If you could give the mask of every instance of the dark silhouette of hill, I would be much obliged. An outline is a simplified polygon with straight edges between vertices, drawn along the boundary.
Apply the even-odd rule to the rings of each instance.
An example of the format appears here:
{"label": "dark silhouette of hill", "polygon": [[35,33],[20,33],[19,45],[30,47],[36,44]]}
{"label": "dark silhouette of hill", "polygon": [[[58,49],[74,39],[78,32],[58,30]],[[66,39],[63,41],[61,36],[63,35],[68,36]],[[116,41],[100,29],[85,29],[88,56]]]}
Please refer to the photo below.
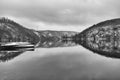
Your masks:
{"label": "dark silhouette of hill", "polygon": [[0,42],[30,42],[31,44],[35,44],[39,41],[39,37],[35,34],[33,30],[29,29],[28,29],[17,23],[11,20],[4,18],[0,18]]}
{"label": "dark silhouette of hill", "polygon": [[119,19],[114,19],[101,22],[90,27],[80,33],[75,35],[73,38],[74,38],[74,42],[75,42],[81,45],[89,50],[94,52],[95,53],[99,53],[97,54],[103,55],[107,57],[120,58],[120,19],[118,18]]}

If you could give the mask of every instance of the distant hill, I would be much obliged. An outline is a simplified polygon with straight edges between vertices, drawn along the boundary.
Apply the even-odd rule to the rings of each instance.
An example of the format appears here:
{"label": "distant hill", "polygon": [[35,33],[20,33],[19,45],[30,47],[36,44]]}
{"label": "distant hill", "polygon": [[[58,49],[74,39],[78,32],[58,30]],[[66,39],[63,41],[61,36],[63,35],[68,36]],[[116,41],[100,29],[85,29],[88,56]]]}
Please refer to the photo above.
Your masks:
{"label": "distant hill", "polygon": [[37,31],[41,34],[40,35],[42,34],[44,36],[56,36],[60,38],[61,38],[61,36],[67,35],[68,36],[72,36],[76,34],[78,32],[70,31],[57,31],[49,30],[46,30],[42,31]]}
{"label": "distant hill", "polygon": [[64,36],[71,37],[75,35],[76,33],[77,35],[77,32],[69,31],[55,31],[49,30],[46,30],[42,31],[36,31],[38,32],[40,36],[41,42],[40,42],[38,47],[50,48],[51,47],[61,47],[74,46],[75,44],[69,41],[69,43],[67,40],[66,44],[64,41],[63,43],[63,38]]}

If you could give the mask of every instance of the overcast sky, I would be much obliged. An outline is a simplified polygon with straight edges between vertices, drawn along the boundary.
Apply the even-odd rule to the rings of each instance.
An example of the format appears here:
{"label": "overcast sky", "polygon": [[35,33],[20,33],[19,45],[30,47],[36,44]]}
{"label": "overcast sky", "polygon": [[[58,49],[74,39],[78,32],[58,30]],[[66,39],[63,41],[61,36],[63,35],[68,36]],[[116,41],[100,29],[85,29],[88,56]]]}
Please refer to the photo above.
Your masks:
{"label": "overcast sky", "polygon": [[3,17],[7,17],[21,24],[26,27],[36,29],[42,30],[45,29],[64,30],[74,30],[81,31],[86,28],[92,25],[97,23],[108,19],[119,18],[120,16],[120,11],[119,7],[120,3],[120,0],[0,0],[0,16]]}

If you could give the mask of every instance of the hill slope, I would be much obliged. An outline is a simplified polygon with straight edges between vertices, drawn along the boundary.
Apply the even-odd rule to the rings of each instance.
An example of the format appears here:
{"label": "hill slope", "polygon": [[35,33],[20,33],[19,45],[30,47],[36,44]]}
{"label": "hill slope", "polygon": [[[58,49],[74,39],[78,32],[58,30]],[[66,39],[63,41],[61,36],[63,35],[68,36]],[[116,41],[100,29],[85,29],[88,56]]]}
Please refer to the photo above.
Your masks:
{"label": "hill slope", "polygon": [[25,42],[30,42],[31,44],[35,44],[39,41],[39,37],[31,30],[26,28],[15,22],[11,20],[5,18],[1,18],[0,21],[0,42],[20,42],[18,41]]}
{"label": "hill slope", "polygon": [[[11,20],[4,18],[0,18],[0,41],[1,43],[6,42],[28,42],[32,44],[36,45],[36,44],[41,47],[47,46],[48,47],[52,46],[53,47],[58,46],[62,46],[64,45],[62,41],[62,40],[64,36],[69,37],[70,37],[76,34],[78,32],[66,31],[49,31],[51,30],[38,31],[26,28],[19,24]],[[51,44],[53,45],[47,45],[48,43]],[[45,43],[47,44],[42,44]]]}

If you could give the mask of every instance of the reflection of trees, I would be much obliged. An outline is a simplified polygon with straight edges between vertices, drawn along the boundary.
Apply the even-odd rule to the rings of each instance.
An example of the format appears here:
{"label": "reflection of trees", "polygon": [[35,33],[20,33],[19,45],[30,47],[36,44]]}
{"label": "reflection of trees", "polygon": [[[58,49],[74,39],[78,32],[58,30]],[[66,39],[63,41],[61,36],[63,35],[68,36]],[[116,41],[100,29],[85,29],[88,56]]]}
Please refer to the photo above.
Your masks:
{"label": "reflection of trees", "polygon": [[76,45],[75,42],[73,42],[72,38],[73,40],[72,36],[69,36],[65,35],[60,38],[56,36],[51,36],[53,37],[47,36],[48,37],[42,36],[41,35],[41,40],[38,47],[36,48],[47,48],[60,47],[66,47],[75,46]]}
{"label": "reflection of trees", "polygon": [[24,52],[13,52],[3,51],[5,52],[0,52],[0,62],[5,62],[14,58],[18,56]]}
{"label": "reflection of trees", "polygon": [[[73,42],[72,38],[73,40],[73,38],[69,36],[66,36],[61,39],[57,39],[57,37],[51,37],[43,38],[43,36],[39,44],[39,47],[37,47],[38,49],[40,47],[41,48],[47,48],[60,47],[66,47],[73,46],[77,45]],[[10,47],[9,49],[0,51],[0,60],[1,62],[5,62],[14,58],[18,56],[27,50],[24,50],[24,47],[23,49],[22,47],[23,50],[21,51],[18,50],[20,49],[16,50],[15,48],[15,51],[7,51],[7,50],[11,50]],[[12,49],[14,50],[14,48]]]}
{"label": "reflection of trees", "polygon": [[[96,53],[109,57],[120,58],[120,34],[119,36],[120,32],[120,26],[118,25],[116,25],[119,21],[120,22],[120,20],[119,20],[118,19],[116,24],[116,20],[114,21],[110,20],[112,21],[106,23],[106,22],[101,23],[97,25],[94,25],[91,27],[78,34],[77,33],[74,37],[73,35],[74,41],[75,43],[76,41],[76,43],[81,45],[89,50],[90,50]],[[115,25],[113,25],[114,23]],[[109,23],[111,24],[108,24]]]}

